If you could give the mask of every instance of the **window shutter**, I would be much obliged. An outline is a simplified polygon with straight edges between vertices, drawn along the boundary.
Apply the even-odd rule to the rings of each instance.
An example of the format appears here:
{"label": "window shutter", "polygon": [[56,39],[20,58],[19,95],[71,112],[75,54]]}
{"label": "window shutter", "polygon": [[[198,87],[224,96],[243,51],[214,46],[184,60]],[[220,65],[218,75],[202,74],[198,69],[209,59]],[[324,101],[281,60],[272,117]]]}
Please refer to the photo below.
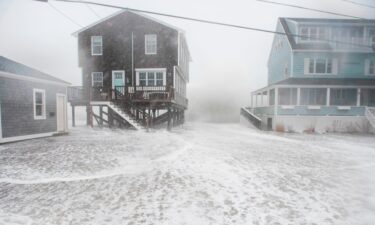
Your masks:
{"label": "window shutter", "polygon": [[365,75],[369,75],[369,69],[370,63],[369,59],[366,59],[365,62]]}
{"label": "window shutter", "polygon": [[309,58],[305,58],[304,61],[304,74],[309,74],[309,67],[310,59]]}
{"label": "window shutter", "polygon": [[335,57],[332,61],[332,73],[333,75],[337,75],[338,73],[338,59],[336,58]]}
{"label": "window shutter", "polygon": [[166,86],[166,72],[163,72],[163,86]]}
{"label": "window shutter", "polygon": [[136,72],[136,86],[139,86],[139,72]]}

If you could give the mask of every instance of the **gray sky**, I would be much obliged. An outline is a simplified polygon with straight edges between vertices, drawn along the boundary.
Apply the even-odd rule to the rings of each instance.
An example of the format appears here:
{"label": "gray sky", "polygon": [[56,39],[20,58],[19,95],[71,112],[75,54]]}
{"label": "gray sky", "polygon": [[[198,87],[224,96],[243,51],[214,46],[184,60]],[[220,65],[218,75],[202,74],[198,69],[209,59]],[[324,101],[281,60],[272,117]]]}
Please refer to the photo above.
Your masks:
{"label": "gray sky", "polygon": [[[221,27],[162,17],[152,16],[184,29],[193,59],[190,68],[190,82],[188,86],[188,93],[191,111],[199,112],[208,101],[214,105],[208,110],[230,111],[230,119],[239,114],[239,106],[250,104],[249,92],[267,85],[267,61],[271,46],[273,35],[265,33]],[[0,55],[7,57],[35,68],[77,85],[81,83],[81,73],[78,67],[77,50],[77,39],[70,34],[81,28],[56,12],[49,4],[28,0],[0,0]],[[198,18],[266,29],[275,30],[277,17],[315,17],[338,18],[330,15],[262,3],[254,0],[151,0],[95,0],[103,3]],[[338,0],[277,0],[280,2],[300,5],[369,18],[374,18],[375,9],[365,8]],[[59,9],[83,26],[100,19],[84,5],[50,1],[52,5]],[[93,6],[91,7],[102,17],[108,16],[117,10]],[[362,3],[375,4],[372,0],[356,0]]]}

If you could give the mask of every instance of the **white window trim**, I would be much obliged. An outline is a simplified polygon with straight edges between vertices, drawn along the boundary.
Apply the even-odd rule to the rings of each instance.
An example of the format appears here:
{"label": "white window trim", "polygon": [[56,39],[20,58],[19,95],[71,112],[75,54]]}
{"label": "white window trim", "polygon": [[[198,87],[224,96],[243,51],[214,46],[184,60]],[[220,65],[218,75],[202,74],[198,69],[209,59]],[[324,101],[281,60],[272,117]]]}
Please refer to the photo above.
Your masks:
{"label": "white window trim", "polygon": [[[41,89],[33,89],[33,108],[34,116],[34,120],[39,120],[46,119],[46,99],[45,90]],[[37,116],[36,113],[36,106],[35,102],[36,98],[35,97],[36,93],[42,93],[43,97],[42,98],[43,105],[42,106],[42,114],[41,116]]]}
{"label": "white window trim", "polygon": [[[318,76],[321,75],[337,75],[338,73],[337,68],[338,70],[338,60],[335,58],[305,58],[304,63],[304,75],[314,75]],[[316,63],[317,59],[325,59],[325,71],[327,71],[328,65],[328,60],[331,59],[331,73],[326,73],[328,72],[322,73],[316,73]],[[314,72],[312,73],[310,73],[310,68],[309,70],[311,60],[315,61],[314,62]]]}
{"label": "white window trim", "polygon": [[[157,53],[157,35],[155,34],[146,34],[145,37],[145,54],[148,55],[156,55]],[[152,36],[155,36],[155,52],[149,52],[147,46],[147,38]]]}
{"label": "white window trim", "polygon": [[[103,72],[92,72],[91,75],[92,87],[103,87],[103,80],[104,80],[103,76]],[[94,74],[97,74],[95,73],[100,74],[101,74],[101,79],[102,77],[101,82],[101,86],[94,86]]]}
{"label": "white window trim", "polygon": [[[166,68],[136,68],[136,86],[140,86],[139,72],[140,73],[145,72],[146,74],[146,85],[147,87],[148,79],[147,72],[151,72],[158,73],[159,72],[163,73],[163,85],[161,86],[166,86]],[[155,76],[155,83],[156,81],[157,80]]]}
{"label": "white window trim", "polygon": [[[368,76],[375,76],[375,59],[366,59],[365,62],[365,75]],[[369,73],[370,69],[370,61],[373,61],[374,63],[374,68],[373,73]]]}
{"label": "white window trim", "polygon": [[[103,53],[103,40],[102,36],[91,36],[91,55],[96,56],[102,55]],[[97,54],[99,53],[94,53],[94,44],[93,46],[94,42],[93,39],[97,37],[100,37],[101,41],[101,46],[100,44],[101,48],[101,53]]]}

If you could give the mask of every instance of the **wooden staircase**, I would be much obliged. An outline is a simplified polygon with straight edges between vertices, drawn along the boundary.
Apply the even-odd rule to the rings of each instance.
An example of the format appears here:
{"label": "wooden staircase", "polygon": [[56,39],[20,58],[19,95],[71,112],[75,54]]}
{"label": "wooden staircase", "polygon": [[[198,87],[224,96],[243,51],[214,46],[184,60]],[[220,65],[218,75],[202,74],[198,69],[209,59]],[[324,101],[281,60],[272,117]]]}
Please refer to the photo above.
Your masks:
{"label": "wooden staircase", "polygon": [[375,129],[375,107],[366,107],[365,111],[365,115],[373,129]]}
{"label": "wooden staircase", "polygon": [[261,119],[251,112],[249,108],[247,108],[243,107],[242,109],[241,107],[241,111],[240,114],[244,117],[257,128],[260,129],[261,129]]}

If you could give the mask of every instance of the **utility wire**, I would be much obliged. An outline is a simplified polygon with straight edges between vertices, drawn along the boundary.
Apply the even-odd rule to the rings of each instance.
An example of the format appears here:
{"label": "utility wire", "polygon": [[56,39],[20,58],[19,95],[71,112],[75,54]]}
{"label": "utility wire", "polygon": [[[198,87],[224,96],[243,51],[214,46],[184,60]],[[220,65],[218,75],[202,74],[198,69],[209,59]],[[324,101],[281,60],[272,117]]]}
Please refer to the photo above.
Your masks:
{"label": "utility wire", "polygon": [[302,6],[289,4],[285,3],[276,2],[267,0],[255,0],[257,1],[271,4],[284,6],[296,8],[306,10],[322,13],[334,15],[339,16],[356,19],[365,19],[360,17],[345,14],[333,12],[331,11],[327,11],[318,9],[310,8]]}
{"label": "utility wire", "polygon": [[76,25],[80,27],[84,27],[78,23],[70,17],[54,6],[50,3],[48,1],[49,6],[52,8],[67,19],[69,20]]}
{"label": "utility wire", "polygon": [[371,5],[357,2],[349,0],[343,0],[341,1],[347,2],[352,4],[361,6],[369,8],[375,9],[375,5]]}
{"label": "utility wire", "polygon": [[85,4],[85,5],[96,17],[101,18],[98,14],[89,4]]}
{"label": "utility wire", "polygon": [[144,10],[130,8],[106,4],[87,1],[64,0],[54,0],[57,1],[75,3],[82,3],[107,7],[125,10],[136,12],[161,16],[175,18],[185,20],[193,21],[202,23],[218,25],[228,27],[242,29],[255,31],[280,35],[297,37],[300,38],[309,38],[310,40],[323,41],[340,44],[356,46],[361,47],[372,48],[372,46],[370,45],[361,44],[342,41],[333,40],[315,37],[311,37],[306,35],[301,35],[289,33],[275,31],[258,28],[244,26],[225,23],[219,22],[200,19],[194,18],[175,15]]}

